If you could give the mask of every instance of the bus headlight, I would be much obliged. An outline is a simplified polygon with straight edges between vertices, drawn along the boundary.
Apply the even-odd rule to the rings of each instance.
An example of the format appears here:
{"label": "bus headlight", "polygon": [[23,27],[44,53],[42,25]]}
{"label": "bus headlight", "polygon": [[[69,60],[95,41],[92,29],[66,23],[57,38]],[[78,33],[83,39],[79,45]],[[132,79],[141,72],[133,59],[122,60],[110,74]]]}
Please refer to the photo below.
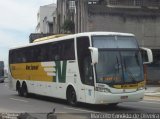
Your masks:
{"label": "bus headlight", "polygon": [[107,88],[97,87],[96,86],[95,90],[101,92],[111,92],[110,89]]}

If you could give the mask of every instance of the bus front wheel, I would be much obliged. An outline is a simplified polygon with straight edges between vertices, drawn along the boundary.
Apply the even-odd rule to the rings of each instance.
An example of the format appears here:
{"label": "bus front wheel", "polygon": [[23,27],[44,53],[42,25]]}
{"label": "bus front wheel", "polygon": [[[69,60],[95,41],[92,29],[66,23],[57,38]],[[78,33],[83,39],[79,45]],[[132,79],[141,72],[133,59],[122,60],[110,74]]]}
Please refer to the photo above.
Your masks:
{"label": "bus front wheel", "polygon": [[75,106],[77,105],[77,98],[75,90],[73,88],[69,88],[67,92],[67,100],[70,105]]}

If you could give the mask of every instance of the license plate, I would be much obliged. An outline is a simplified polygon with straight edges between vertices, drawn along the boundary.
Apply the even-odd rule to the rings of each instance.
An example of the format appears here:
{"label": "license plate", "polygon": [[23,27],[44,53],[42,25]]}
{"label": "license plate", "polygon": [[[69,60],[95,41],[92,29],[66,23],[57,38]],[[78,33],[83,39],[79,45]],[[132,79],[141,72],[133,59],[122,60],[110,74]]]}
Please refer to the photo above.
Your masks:
{"label": "license plate", "polygon": [[128,96],[121,96],[121,99],[128,99]]}

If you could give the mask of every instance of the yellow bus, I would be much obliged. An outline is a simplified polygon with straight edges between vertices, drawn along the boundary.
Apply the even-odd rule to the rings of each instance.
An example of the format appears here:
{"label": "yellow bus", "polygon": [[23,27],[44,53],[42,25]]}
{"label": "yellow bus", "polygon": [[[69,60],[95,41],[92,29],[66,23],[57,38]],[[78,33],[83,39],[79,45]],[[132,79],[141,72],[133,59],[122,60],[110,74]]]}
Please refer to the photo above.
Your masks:
{"label": "yellow bus", "polygon": [[[43,41],[42,39],[38,42],[33,43],[20,47],[13,48],[9,50],[9,70],[10,88],[17,91],[19,95],[27,97],[29,93],[58,98],[67,100],[71,105],[75,105],[79,102],[94,104],[117,104],[123,102],[140,101],[144,98],[145,84],[143,70],[143,62],[141,57],[140,48],[134,35],[128,33],[106,32],[88,32],[76,34],[53,38],[48,38]],[[143,48],[147,53],[148,58],[148,62],[144,63],[149,63],[153,61],[151,49]]]}

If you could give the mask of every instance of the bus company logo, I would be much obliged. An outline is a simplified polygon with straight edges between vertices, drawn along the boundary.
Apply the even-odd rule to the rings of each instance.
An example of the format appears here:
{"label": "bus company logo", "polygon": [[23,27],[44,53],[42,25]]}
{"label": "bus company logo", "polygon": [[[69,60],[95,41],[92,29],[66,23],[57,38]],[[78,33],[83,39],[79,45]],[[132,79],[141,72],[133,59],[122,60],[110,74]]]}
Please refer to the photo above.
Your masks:
{"label": "bus company logo", "polygon": [[30,65],[26,65],[26,70],[38,70],[39,66],[38,65],[36,66]]}
{"label": "bus company logo", "polygon": [[57,61],[55,62],[56,66],[56,70],[59,81],[59,82],[64,83],[66,82],[66,75],[67,65],[67,61]]}
{"label": "bus company logo", "polygon": [[47,74],[48,76],[52,76],[53,78],[53,82],[57,81],[56,80],[60,82],[61,83],[65,83],[66,81],[66,75],[67,65],[67,61],[54,61],[52,62],[42,62],[41,64],[44,69],[44,70]]}

